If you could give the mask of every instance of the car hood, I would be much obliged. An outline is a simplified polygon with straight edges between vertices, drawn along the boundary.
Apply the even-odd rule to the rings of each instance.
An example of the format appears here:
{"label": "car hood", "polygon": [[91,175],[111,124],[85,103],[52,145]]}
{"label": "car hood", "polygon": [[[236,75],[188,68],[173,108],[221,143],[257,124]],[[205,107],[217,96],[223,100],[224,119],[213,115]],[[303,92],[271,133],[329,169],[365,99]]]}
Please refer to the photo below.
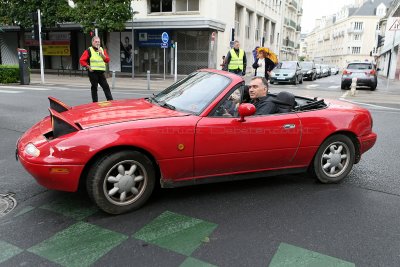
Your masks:
{"label": "car hood", "polygon": [[76,106],[67,111],[61,113],[62,116],[71,121],[80,125],[82,129],[104,125],[128,121],[160,118],[182,116],[188,115],[188,113],[173,110],[158,106],[144,99],[134,99],[132,100],[117,100],[100,102]]}
{"label": "car hood", "polygon": [[273,72],[277,74],[287,74],[294,73],[297,71],[294,69],[274,69]]}

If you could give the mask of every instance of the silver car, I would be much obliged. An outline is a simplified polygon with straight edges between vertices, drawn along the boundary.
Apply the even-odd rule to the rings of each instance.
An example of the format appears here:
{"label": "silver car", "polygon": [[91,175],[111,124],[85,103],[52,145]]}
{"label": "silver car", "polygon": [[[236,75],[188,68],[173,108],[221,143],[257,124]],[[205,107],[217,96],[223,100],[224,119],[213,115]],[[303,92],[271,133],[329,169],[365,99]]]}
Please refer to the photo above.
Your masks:
{"label": "silver car", "polygon": [[375,90],[377,86],[377,72],[380,69],[376,69],[374,64],[370,62],[350,62],[347,66],[343,71],[342,75],[341,84],[341,89],[347,89],[350,87],[353,78],[357,78],[357,86],[368,86],[371,90]]}

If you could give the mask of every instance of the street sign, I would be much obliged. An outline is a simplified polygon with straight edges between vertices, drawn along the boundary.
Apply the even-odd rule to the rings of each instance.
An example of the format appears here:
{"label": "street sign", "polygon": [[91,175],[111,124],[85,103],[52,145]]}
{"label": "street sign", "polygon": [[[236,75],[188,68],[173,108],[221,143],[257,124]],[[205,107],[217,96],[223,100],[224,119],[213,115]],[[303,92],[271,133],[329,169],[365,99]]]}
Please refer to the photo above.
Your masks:
{"label": "street sign", "polygon": [[400,30],[400,18],[396,18],[398,19],[395,19],[392,25],[390,26],[389,31],[395,31]]}
{"label": "street sign", "polygon": [[168,43],[161,43],[161,48],[165,48],[163,49],[168,48]]}
{"label": "street sign", "polygon": [[169,39],[169,36],[167,32],[163,32],[161,36],[161,39],[163,43],[168,43]]}

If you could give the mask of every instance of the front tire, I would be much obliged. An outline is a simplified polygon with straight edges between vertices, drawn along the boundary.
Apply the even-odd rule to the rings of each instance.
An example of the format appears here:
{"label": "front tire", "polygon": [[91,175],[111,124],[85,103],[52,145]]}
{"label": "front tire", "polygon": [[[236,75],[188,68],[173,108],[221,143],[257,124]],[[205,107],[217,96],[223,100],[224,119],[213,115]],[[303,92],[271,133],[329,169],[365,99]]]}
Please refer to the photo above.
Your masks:
{"label": "front tire", "polygon": [[96,205],[105,212],[112,214],[120,214],[137,209],[144,205],[153,192],[155,181],[155,171],[152,161],[145,155],[136,151],[121,151],[100,158],[92,167],[89,172],[86,184],[89,196]]}
{"label": "front tire", "polygon": [[344,135],[338,134],[329,137],[322,143],[315,156],[313,162],[313,171],[317,179],[322,183],[337,183],[344,179],[348,174],[351,170],[355,160],[355,147],[351,139]]}

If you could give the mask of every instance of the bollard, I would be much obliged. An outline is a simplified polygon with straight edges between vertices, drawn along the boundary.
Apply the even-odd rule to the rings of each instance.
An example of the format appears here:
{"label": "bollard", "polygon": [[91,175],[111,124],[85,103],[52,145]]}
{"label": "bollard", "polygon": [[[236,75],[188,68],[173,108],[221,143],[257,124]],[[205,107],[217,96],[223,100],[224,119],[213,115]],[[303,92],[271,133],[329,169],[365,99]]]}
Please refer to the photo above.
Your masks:
{"label": "bollard", "polygon": [[147,89],[150,90],[150,70],[147,70]]}
{"label": "bollard", "polygon": [[112,71],[112,89],[116,88],[115,87],[115,71]]}
{"label": "bollard", "polygon": [[357,79],[355,76],[353,79],[352,77],[351,90],[351,96],[355,96],[356,93]]}

